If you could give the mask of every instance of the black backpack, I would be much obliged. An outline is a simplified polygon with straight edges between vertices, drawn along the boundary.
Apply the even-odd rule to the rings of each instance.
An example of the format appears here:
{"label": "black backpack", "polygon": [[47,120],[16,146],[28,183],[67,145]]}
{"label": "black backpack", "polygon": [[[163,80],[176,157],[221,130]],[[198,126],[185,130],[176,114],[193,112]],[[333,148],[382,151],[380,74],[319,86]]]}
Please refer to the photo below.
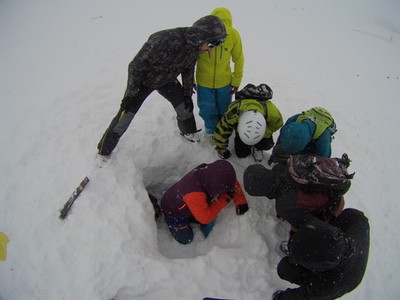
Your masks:
{"label": "black backpack", "polygon": [[286,164],[287,164],[285,177],[286,177],[291,188],[300,188],[306,192],[323,194],[334,200],[338,199],[348,191],[351,185],[351,179],[354,177],[355,173],[349,174],[347,169],[350,165],[351,160],[348,158],[347,154],[343,154],[341,158],[328,158],[315,155],[289,155]]}
{"label": "black backpack", "polygon": [[235,98],[236,100],[251,99],[262,101],[266,101],[272,99],[273,95],[273,92],[271,88],[266,84],[261,84],[257,86],[256,85],[250,83],[246,85],[246,86],[236,93]]}

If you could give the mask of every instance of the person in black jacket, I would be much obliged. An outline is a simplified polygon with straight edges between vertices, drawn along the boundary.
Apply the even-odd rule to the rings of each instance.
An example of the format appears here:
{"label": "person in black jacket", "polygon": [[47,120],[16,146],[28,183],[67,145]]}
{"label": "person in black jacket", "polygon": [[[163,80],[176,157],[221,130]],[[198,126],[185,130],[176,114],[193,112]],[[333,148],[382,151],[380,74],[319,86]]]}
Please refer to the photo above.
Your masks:
{"label": "person in black jacket", "polygon": [[356,209],[348,208],[343,211],[339,217],[333,220],[331,224],[310,222],[291,235],[288,242],[288,255],[283,258],[278,265],[277,270],[278,274],[281,278],[299,286],[298,288],[290,288],[276,291],[272,296],[273,300],[306,300],[336,299],[354,290],[361,282],[365,273],[368,259],[370,238],[369,233],[369,222],[362,212]]}
{"label": "person in black jacket", "polygon": [[[207,51],[223,42],[226,36],[226,30],[224,24],[218,17],[209,15],[198,20],[190,27],[182,27],[160,31],[152,34],[129,65],[127,88],[118,112],[111,122],[97,146],[99,155],[109,156],[116,146],[120,138],[126,130],[146,98],[155,90],[156,90],[172,104],[177,114],[177,123],[182,135],[194,142],[197,130],[193,110],[192,98],[194,82],[194,72],[198,54],[202,51]],[[182,84],[177,79],[181,74]]]}
{"label": "person in black jacket", "polygon": [[311,220],[323,222],[330,223],[332,219],[340,215],[344,207],[344,198],[342,195],[337,201],[333,201],[327,195],[315,192],[305,191],[299,188],[293,188],[290,184],[285,170],[287,169],[286,165],[279,163],[274,166],[272,170],[266,168],[260,164],[251,165],[246,168],[243,176],[244,188],[247,193],[253,196],[264,196],[270,199],[275,199],[275,205],[277,216],[288,222],[292,227],[291,232],[295,231],[302,226]]}

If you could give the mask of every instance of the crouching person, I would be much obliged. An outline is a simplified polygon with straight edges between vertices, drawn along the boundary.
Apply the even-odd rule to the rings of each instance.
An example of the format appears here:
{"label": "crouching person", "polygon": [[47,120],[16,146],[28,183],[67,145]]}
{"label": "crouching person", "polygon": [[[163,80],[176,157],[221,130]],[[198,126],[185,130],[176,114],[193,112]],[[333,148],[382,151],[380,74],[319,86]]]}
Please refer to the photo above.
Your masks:
{"label": "crouching person", "polygon": [[220,158],[227,159],[232,155],[228,148],[230,136],[235,132],[234,145],[236,154],[238,158],[245,158],[252,154],[256,161],[261,161],[263,157],[263,151],[267,151],[274,146],[273,133],[283,126],[283,119],[280,111],[271,101],[273,94],[272,88],[265,84],[256,85],[248,84],[236,94],[236,100],[230,104],[227,110],[218,123],[215,130],[213,143],[215,144],[215,148]]}
{"label": "crouching person", "polygon": [[288,119],[281,129],[276,145],[273,149],[272,154],[269,160],[269,164],[278,162],[281,156],[285,156],[295,154],[315,154],[324,157],[331,157],[331,144],[333,137],[337,130],[336,128],[336,124],[330,112],[328,112],[324,107],[315,107],[301,113],[294,115]]}
{"label": "crouching person", "polygon": [[240,185],[236,178],[235,168],[227,161],[221,159],[209,164],[201,164],[187,174],[179,181],[167,190],[161,199],[160,206],[166,222],[172,235],[179,243],[186,244],[190,243],[193,239],[193,231],[189,223],[199,223],[204,236],[207,237],[214,225],[215,219],[221,210],[232,200],[235,205],[237,215],[243,215],[248,209],[248,204],[244,194]]}
{"label": "crouching person", "polygon": [[279,163],[270,170],[259,164],[250,165],[246,169],[243,176],[244,188],[247,193],[252,196],[264,196],[271,200],[275,199],[275,205],[277,216],[286,221],[291,225],[291,233],[296,231],[310,221],[330,223],[334,218],[338,217],[343,210],[344,206],[344,196],[332,199],[327,195],[317,192],[305,191],[298,187],[293,187],[289,180],[286,172],[287,168],[284,164]]}
{"label": "crouching person", "polygon": [[289,288],[284,291],[276,291],[273,295],[273,300],[300,299],[336,299],[352,291],[361,283],[366,269],[369,252],[369,224],[368,220],[361,211],[349,208],[344,210],[340,216],[332,221],[331,225],[323,223],[316,224],[311,222],[301,228],[289,238],[288,247],[288,254],[280,262],[277,268],[278,274],[281,278],[299,286],[298,288]]}

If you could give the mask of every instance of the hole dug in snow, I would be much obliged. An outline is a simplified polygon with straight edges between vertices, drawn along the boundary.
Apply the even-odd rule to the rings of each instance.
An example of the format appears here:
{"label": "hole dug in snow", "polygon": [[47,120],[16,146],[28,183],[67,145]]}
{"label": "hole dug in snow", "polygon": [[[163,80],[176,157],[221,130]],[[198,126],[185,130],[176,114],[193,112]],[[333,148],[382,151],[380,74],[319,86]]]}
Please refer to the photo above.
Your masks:
{"label": "hole dug in snow", "polygon": [[[216,218],[215,225],[208,237],[206,239],[198,224],[191,224],[194,233],[194,237],[192,242],[186,245],[181,244],[176,241],[170,233],[162,215],[157,219],[155,219],[157,230],[157,244],[159,253],[166,258],[172,259],[193,258],[206,255],[215,247],[227,248],[232,247],[237,247],[238,230],[236,230],[238,220],[235,211],[234,206],[231,202],[227,207],[224,208]],[[144,184],[148,192],[157,198],[159,202],[163,194],[168,188],[181,179],[186,172],[181,172],[177,169],[166,167],[147,167],[143,171]]]}

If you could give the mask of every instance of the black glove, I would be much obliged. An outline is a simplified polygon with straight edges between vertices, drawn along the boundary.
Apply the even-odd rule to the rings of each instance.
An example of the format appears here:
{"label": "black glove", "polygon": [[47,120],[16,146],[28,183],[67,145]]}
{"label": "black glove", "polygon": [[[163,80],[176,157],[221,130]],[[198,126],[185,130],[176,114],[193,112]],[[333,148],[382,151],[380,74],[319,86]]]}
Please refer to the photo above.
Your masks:
{"label": "black glove", "polygon": [[218,156],[222,159],[229,159],[227,158],[231,157],[231,152],[228,150],[217,150],[218,154]]}
{"label": "black glove", "polygon": [[129,111],[132,108],[133,104],[133,98],[128,96],[126,96],[122,99],[120,107],[125,111]]}
{"label": "black glove", "polygon": [[189,112],[192,112],[194,107],[193,102],[191,97],[186,97],[184,98],[185,110],[191,111]]}
{"label": "black glove", "polygon": [[265,142],[266,149],[264,150],[269,150],[275,145],[273,137],[271,135],[271,137],[266,139],[266,144]]}
{"label": "black glove", "polygon": [[278,300],[282,299],[280,297],[281,293],[283,293],[283,291],[281,290],[277,290],[277,292],[276,290],[272,296],[272,300]]}
{"label": "black glove", "polygon": [[242,215],[247,212],[249,208],[248,204],[241,204],[237,206],[236,207],[236,214],[238,215]]}

